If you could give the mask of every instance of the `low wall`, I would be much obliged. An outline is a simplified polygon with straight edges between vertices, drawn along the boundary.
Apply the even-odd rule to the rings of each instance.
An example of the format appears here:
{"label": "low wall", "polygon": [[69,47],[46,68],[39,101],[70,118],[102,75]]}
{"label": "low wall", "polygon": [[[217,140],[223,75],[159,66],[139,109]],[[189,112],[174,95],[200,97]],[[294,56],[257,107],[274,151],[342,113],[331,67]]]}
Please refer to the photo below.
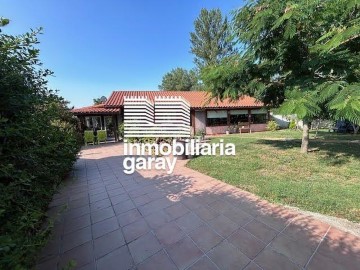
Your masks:
{"label": "low wall", "polygon": [[[206,134],[210,135],[221,134],[225,134],[228,127],[229,126],[209,126],[211,127],[206,127]],[[266,131],[267,129],[267,124],[251,124],[251,131],[253,132],[257,132]]]}
{"label": "low wall", "polygon": [[206,134],[210,135],[221,134],[225,134],[228,127],[229,126],[209,126],[211,127],[206,127]]}

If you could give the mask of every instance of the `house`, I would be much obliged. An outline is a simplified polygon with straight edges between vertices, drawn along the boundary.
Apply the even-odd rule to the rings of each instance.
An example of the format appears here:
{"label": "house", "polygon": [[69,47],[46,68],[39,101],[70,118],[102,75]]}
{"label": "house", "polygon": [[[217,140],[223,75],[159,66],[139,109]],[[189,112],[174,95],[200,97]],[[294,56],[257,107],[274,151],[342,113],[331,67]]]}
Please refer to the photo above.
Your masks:
{"label": "house", "polygon": [[192,134],[200,130],[204,130],[209,135],[226,133],[229,126],[236,125],[242,125],[248,127],[252,132],[265,131],[267,122],[269,118],[269,112],[262,103],[251,97],[247,96],[243,96],[234,101],[227,100],[219,101],[212,99],[208,92],[200,91],[113,91],[111,95],[105,103],[97,105],[73,109],[72,111],[80,120],[84,128],[91,128],[94,126],[107,130],[110,135],[116,136],[116,132],[111,133],[117,129],[118,125],[123,122],[124,117],[123,113],[124,97],[145,97],[151,101],[154,101],[155,97],[162,97],[179,96],[187,100],[190,105],[190,122]]}

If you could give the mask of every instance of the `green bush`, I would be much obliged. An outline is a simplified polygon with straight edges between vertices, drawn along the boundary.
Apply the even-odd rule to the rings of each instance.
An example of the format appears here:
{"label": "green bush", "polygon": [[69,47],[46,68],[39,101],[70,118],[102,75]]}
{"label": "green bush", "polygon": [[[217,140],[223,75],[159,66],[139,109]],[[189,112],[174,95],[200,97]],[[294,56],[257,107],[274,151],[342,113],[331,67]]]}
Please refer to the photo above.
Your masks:
{"label": "green bush", "polygon": [[289,124],[289,129],[296,129],[297,128],[296,121],[295,120],[291,120]]}
{"label": "green bush", "polygon": [[84,133],[84,137],[85,145],[87,145],[89,143],[93,143],[93,144],[95,143],[95,139],[93,131],[87,130],[85,130]]}
{"label": "green bush", "polygon": [[120,138],[124,138],[124,122],[122,122],[118,127],[119,136]]}
{"label": "green bush", "polygon": [[271,131],[275,131],[279,129],[279,126],[276,121],[269,121],[267,125],[267,130]]}
{"label": "green bush", "polygon": [[97,137],[98,143],[102,142],[106,142],[107,136],[106,130],[99,130],[97,133]]}
{"label": "green bush", "polygon": [[78,123],[67,107],[67,103],[53,91],[47,88],[47,76],[53,73],[42,68],[38,58],[39,51],[33,46],[38,42],[36,36],[38,32],[33,32],[20,36],[13,37],[0,32],[0,181],[0,269],[31,269],[34,264],[38,251],[45,243],[50,233],[51,223],[47,217],[46,212],[49,203],[58,186],[70,170],[75,161],[82,139],[77,129]]}

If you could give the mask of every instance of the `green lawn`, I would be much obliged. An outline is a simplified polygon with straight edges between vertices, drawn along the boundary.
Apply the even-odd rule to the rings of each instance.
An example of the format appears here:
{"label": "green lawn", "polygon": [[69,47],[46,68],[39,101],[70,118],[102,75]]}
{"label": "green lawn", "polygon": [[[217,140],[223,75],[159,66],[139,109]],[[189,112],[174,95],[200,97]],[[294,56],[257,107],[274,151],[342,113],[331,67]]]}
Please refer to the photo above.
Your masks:
{"label": "green lawn", "polygon": [[[310,147],[315,147],[321,150],[304,155],[299,153],[301,131],[281,130],[283,131],[228,135],[223,137],[225,143],[231,142],[236,144],[236,156],[224,156],[220,158],[213,156],[202,156],[194,159],[187,163],[189,167],[240,188],[256,194],[270,201],[298,207],[302,209],[348,219],[360,223],[360,143],[349,143],[353,140],[360,140],[360,135],[333,134],[326,131],[320,131],[316,140],[311,140]],[[315,136],[312,132],[311,137]],[[216,138],[214,142],[220,139]]]}

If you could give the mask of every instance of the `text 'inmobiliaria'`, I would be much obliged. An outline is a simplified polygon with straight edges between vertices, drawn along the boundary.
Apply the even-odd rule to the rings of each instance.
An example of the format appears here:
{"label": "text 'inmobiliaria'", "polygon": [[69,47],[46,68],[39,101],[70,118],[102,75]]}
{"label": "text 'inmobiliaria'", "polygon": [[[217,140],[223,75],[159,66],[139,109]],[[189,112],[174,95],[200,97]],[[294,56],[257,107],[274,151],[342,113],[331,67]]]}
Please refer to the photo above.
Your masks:
{"label": "text 'inmobiliaria'", "polygon": [[164,170],[170,175],[174,170],[177,159],[177,156],[205,156],[209,155],[228,156],[235,156],[235,145],[232,143],[224,143],[223,139],[220,139],[218,143],[213,143],[201,142],[196,139],[188,139],[181,141],[174,139],[171,144],[167,143],[130,143],[125,140],[124,143],[124,162],[123,160],[124,173],[131,174],[135,172],[135,170],[149,170],[153,169],[158,170]]}

